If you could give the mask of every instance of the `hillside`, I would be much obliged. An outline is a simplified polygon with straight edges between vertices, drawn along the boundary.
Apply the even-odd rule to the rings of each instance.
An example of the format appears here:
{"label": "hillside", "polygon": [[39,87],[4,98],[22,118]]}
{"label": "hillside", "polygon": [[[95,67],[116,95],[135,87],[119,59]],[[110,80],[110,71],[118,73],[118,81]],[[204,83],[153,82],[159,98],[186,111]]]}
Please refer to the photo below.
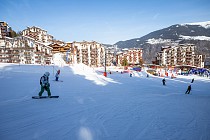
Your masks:
{"label": "hillside", "polygon": [[115,44],[116,45],[120,48],[128,48],[139,47],[143,48],[144,53],[143,54],[143,58],[146,62],[151,63],[151,62],[155,57],[157,52],[161,50],[161,46],[168,45],[175,43],[192,43],[196,45],[197,46],[196,51],[196,53],[207,55],[207,57],[210,57],[210,21],[206,22],[195,23],[179,24],[173,25],[169,27],[159,30],[150,33],[142,37],[128,40],[124,41],[120,41]]}

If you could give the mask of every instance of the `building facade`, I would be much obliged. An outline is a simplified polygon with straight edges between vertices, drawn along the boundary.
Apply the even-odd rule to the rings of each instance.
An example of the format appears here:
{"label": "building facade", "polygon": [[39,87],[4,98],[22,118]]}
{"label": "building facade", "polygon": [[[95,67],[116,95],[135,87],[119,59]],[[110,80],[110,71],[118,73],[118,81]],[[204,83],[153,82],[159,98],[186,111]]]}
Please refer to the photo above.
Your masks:
{"label": "building facade", "polygon": [[0,38],[4,38],[9,36],[10,32],[10,28],[6,22],[4,22],[0,21]]}
{"label": "building facade", "polygon": [[48,34],[47,31],[35,26],[31,27],[27,27],[27,29],[23,30],[22,33],[23,36],[27,36],[32,38],[36,40],[34,41],[38,41],[44,43],[53,43],[53,36]]}
{"label": "building facade", "polygon": [[181,66],[185,65],[199,67],[204,67],[203,55],[195,54],[195,50],[196,46],[193,44],[180,44],[175,46],[162,47],[161,52],[158,52],[157,55],[156,60],[157,58],[157,62],[159,65],[170,66],[175,66],[179,65]]}
{"label": "building facade", "polygon": [[99,43],[95,41],[87,41],[66,43],[62,41],[56,40],[53,39],[53,36],[48,34],[47,31],[35,26],[31,27],[27,27],[27,29],[23,30],[19,36],[12,38],[8,37],[8,31],[9,27],[6,23],[2,22],[1,24],[0,37],[0,62],[10,63],[33,64],[53,64],[53,54],[57,53],[61,53],[65,62],[72,64],[82,63],[89,66],[99,67],[102,66],[110,66],[118,64],[121,65],[124,58],[128,61],[129,65],[135,65],[139,64],[139,60],[142,59],[142,49],[136,48],[125,50],[121,53],[116,53],[117,47],[111,46],[113,47],[106,47]]}
{"label": "building facade", "polygon": [[43,44],[43,43],[38,42],[31,38],[23,36],[18,36],[20,37],[11,38],[7,38],[9,37],[4,38],[4,46],[0,47],[0,62],[7,63],[12,63],[31,64],[51,64],[52,58],[52,48]]}
{"label": "building facade", "polygon": [[117,53],[116,57],[116,61],[119,66],[121,66],[124,60],[126,60],[129,66],[130,65],[134,65],[132,66],[137,65],[139,65],[141,60],[142,60],[142,55],[143,51],[142,48],[130,48],[128,49],[124,49],[120,52]]}
{"label": "building facade", "polygon": [[70,56],[72,63],[81,63],[85,64],[89,66],[96,66],[96,67],[104,65],[105,57],[105,48],[99,43],[94,41],[90,42],[85,41],[81,42],[72,42],[70,46],[71,46],[71,48],[70,50],[72,55]]}
{"label": "building facade", "polygon": [[5,36],[1,36],[0,41],[0,62],[8,63],[12,63],[31,64],[51,64],[52,62],[52,49],[53,48],[48,45],[53,42],[53,36],[47,34],[47,31],[41,29],[37,27],[32,27],[26,29],[22,31],[22,35],[17,37],[12,38]]}

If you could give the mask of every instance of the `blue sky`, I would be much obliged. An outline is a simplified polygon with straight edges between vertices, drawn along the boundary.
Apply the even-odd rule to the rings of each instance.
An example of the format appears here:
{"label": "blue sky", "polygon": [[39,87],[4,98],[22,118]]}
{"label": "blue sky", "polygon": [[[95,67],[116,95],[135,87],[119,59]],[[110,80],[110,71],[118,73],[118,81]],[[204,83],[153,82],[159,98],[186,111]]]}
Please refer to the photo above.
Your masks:
{"label": "blue sky", "polygon": [[113,44],[117,42],[141,37],[153,31],[168,27],[174,24],[197,22],[210,21],[210,0],[0,0],[0,21],[5,21],[16,31],[21,31],[27,27],[36,26],[46,30],[57,39],[67,42],[76,41],[91,41],[93,40],[102,43]]}

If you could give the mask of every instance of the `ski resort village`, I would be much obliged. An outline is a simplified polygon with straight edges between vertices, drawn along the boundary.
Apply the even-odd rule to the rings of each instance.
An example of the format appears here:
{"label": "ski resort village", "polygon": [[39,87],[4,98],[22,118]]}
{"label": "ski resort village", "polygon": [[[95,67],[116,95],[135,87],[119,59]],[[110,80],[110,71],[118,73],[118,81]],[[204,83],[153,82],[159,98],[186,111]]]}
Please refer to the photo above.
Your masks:
{"label": "ski resort village", "polygon": [[166,45],[161,46],[161,49],[157,52],[152,61],[148,62],[147,57],[143,54],[148,51],[140,47],[127,46],[126,48],[122,48],[115,44],[113,45],[104,44],[96,41],[80,41],[66,42],[56,39],[51,35],[46,30],[36,26],[28,27],[19,32],[15,32],[5,21],[0,21],[0,90],[0,139],[3,140],[112,140],[210,140],[210,72],[208,62],[206,64],[207,56],[196,51],[199,46],[192,43],[183,43],[171,42]]}

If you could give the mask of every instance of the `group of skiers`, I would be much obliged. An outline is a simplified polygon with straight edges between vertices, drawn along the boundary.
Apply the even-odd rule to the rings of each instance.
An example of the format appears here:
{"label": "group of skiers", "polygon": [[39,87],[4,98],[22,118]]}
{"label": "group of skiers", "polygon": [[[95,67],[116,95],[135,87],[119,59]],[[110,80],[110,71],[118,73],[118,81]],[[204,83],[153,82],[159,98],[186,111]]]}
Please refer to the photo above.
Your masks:
{"label": "group of skiers", "polygon": [[[191,90],[191,84],[189,84],[186,92],[185,93],[185,94],[189,94]],[[165,87],[166,83],[165,77],[163,80],[162,78],[162,82]],[[192,84],[194,81],[194,77],[191,82]]]}
{"label": "group of skiers", "polygon": [[[186,90],[185,94],[189,94],[191,90],[191,84],[189,84],[187,88],[187,92]],[[163,85],[165,86],[166,84],[166,79],[164,77],[162,80]],[[194,81],[194,77],[191,82],[192,84]],[[130,77],[132,77],[132,73],[130,73]],[[149,75],[148,73],[146,77],[147,77],[148,79]]]}
{"label": "group of skiers", "polygon": [[[52,96],[51,95],[50,86],[49,79],[50,73],[49,72],[45,72],[44,74],[40,79],[41,92],[40,90],[39,95],[40,96],[42,96],[43,92],[46,90],[48,94],[48,97]],[[55,81],[58,81],[60,73],[60,71],[59,69],[56,73],[55,77]]]}
{"label": "group of skiers", "polygon": [[[49,72],[45,72],[44,74],[40,79],[41,91],[39,92],[39,96],[43,96],[42,95],[45,90],[47,91],[49,98],[51,95],[50,87],[49,78],[50,74]],[[55,81],[58,81],[60,73],[60,70],[58,70],[55,75]],[[186,92],[185,93],[185,94],[189,94],[191,90],[191,84],[189,84]],[[166,84],[166,80],[164,79],[166,78],[162,79],[162,82],[165,87]],[[191,82],[192,84],[194,81],[194,77]],[[132,74],[130,74],[130,77],[132,77]],[[147,76],[148,77],[149,77],[148,73]]]}

